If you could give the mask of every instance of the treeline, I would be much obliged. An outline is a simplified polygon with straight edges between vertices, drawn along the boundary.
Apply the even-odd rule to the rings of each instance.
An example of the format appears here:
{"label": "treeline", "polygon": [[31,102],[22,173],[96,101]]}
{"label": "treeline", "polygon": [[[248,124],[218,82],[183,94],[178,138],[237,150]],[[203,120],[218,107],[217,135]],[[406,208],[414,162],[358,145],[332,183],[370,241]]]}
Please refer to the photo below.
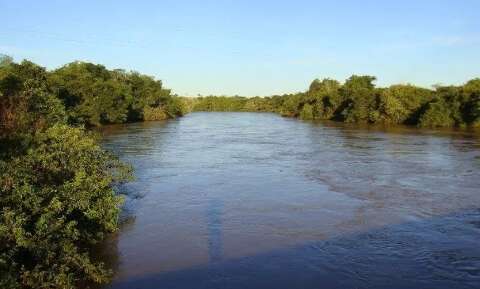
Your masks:
{"label": "treeline", "polygon": [[170,90],[163,88],[162,82],[151,77],[134,72],[127,72],[121,69],[109,70],[103,66],[84,62],[73,62],[46,74],[46,84],[53,93],[61,100],[65,107],[69,122],[75,124],[83,124],[95,126],[112,123],[121,123],[148,120],[159,120],[181,116],[184,112],[181,100],[171,95]]}
{"label": "treeline", "polygon": [[80,62],[71,63],[51,72],[29,61],[14,63],[10,57],[0,57],[0,288],[73,288],[90,283],[103,283],[109,280],[111,273],[101,262],[91,257],[92,248],[109,233],[116,230],[121,199],[115,189],[118,184],[131,178],[131,169],[100,147],[97,136],[84,128],[112,123],[171,118],[182,115],[184,111],[183,102],[163,87],[161,82],[143,74],[118,70],[108,70],[104,66]]}
{"label": "treeline", "polygon": [[188,99],[184,100],[190,103],[191,111],[221,111],[225,112],[229,111],[240,112],[259,112],[272,111],[273,109],[272,104],[269,98],[255,97],[250,98],[238,96],[231,97],[223,96],[208,96],[204,97],[200,97]]}
{"label": "treeline", "polygon": [[332,79],[314,80],[307,91],[299,93],[261,98],[225,97],[209,97],[197,98],[192,110],[197,111],[262,111],[279,113],[284,116],[301,118],[307,120],[333,120],[351,123],[398,124],[415,125],[421,127],[464,127],[469,126],[480,127],[480,79],[474,79],[461,86],[438,86],[433,90],[410,85],[393,85],[387,88],[381,88],[375,87],[375,77],[354,75],[342,83]]}

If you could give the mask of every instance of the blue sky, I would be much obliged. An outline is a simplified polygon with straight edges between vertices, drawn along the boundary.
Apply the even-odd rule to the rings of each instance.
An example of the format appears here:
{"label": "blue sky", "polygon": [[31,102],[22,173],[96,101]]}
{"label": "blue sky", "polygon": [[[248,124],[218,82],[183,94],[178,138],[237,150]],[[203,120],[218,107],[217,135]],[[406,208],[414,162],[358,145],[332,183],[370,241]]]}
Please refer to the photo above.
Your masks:
{"label": "blue sky", "polygon": [[427,86],[438,83],[459,84],[480,75],[480,0],[445,1],[441,0],[364,1],[279,1],[205,1],[109,1],[42,1],[0,0],[1,23],[0,28],[0,53],[11,55],[17,60],[26,58],[52,69],[71,61],[80,60],[104,64],[110,68],[122,68],[135,70],[157,77],[176,93],[184,95],[213,94],[267,95],[305,90],[313,79],[328,77],[343,80],[354,73],[376,75],[380,86],[406,82]]}

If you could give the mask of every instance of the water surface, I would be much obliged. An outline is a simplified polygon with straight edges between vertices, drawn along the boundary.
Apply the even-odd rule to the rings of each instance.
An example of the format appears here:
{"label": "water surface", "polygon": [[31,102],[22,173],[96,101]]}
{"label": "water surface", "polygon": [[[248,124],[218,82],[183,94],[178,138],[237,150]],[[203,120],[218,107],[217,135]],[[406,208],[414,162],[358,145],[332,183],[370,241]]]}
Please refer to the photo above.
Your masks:
{"label": "water surface", "polygon": [[480,140],[478,134],[462,131],[431,131],[403,128],[387,129],[349,126],[341,124],[304,122],[263,113],[193,113],[177,120],[114,126],[105,131],[104,145],[135,167],[136,181],[125,186],[128,193],[124,216],[127,220],[118,235],[109,240],[106,252],[115,263],[116,279],[108,288],[387,288],[480,288]]}

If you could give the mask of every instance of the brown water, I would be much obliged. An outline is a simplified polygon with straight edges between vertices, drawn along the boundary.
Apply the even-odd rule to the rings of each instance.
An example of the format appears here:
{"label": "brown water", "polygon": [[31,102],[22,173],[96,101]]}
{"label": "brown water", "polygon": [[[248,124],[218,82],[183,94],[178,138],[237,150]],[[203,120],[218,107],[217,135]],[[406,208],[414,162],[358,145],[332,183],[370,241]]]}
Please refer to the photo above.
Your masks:
{"label": "brown water", "polygon": [[407,128],[386,129],[350,126],[328,123],[312,123],[283,118],[273,114],[251,113],[193,113],[177,120],[116,126],[106,130],[104,144],[134,166],[137,179],[125,187],[128,193],[124,216],[126,220],[119,234],[111,239],[105,251],[114,264],[116,279],[108,288],[419,288],[480,288],[480,135],[463,131],[429,131]]}

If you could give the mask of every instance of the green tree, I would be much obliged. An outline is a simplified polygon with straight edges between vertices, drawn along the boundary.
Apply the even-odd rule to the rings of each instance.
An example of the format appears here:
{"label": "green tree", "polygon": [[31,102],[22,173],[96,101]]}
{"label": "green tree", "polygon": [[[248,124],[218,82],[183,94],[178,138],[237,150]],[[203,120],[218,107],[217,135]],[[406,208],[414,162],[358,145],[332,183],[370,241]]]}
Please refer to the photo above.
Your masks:
{"label": "green tree", "polygon": [[48,71],[26,60],[19,64],[11,63],[0,66],[0,288],[76,288],[79,283],[88,281],[98,283],[107,281],[111,273],[102,264],[90,258],[91,247],[117,228],[120,199],[114,190],[117,184],[130,178],[130,169],[100,147],[95,136],[79,128],[72,128],[66,124],[65,110],[61,100],[56,97],[48,83]]}
{"label": "green tree", "polygon": [[13,58],[10,56],[2,54],[0,54],[0,67],[6,66],[12,64],[13,62]]}
{"label": "green tree", "polygon": [[322,81],[315,79],[311,84],[308,91],[306,95],[307,102],[314,106],[314,117],[322,119],[330,119],[334,118],[336,112],[342,102],[342,98],[340,94],[340,90],[341,86],[339,82],[335,80],[329,79],[323,79]]}
{"label": "green tree", "polygon": [[344,108],[341,113],[342,119],[346,122],[367,122],[371,121],[371,111],[375,109],[376,101],[376,94],[374,82],[376,78],[372,76],[361,76],[353,75],[346,81],[341,90],[341,93],[345,102],[343,103]]}
{"label": "green tree", "polygon": [[[65,110],[60,100],[52,93],[47,84],[47,73],[45,69],[34,64],[28,61],[24,61],[20,64],[12,63],[0,67],[0,138],[4,138],[3,144],[8,143],[7,139],[12,139],[19,135],[41,129],[55,123],[65,121]],[[8,151],[4,146],[0,153]],[[0,143],[0,148],[2,148],[2,143]]]}
{"label": "green tree", "polygon": [[465,118],[465,121],[469,124],[475,127],[480,127],[480,78],[476,78],[469,81],[463,86],[462,91],[464,103],[463,103],[461,108]]}
{"label": "green tree", "polygon": [[56,90],[60,98],[64,101],[71,123],[76,123],[96,126],[108,123],[117,123],[126,122],[128,115],[128,108],[131,102],[131,97],[128,86],[117,78],[103,66],[80,62],[73,62],[53,72],[51,76],[51,84]]}
{"label": "green tree", "polygon": [[428,104],[424,113],[420,116],[418,126],[423,127],[451,127],[455,125],[455,120],[452,115],[452,110],[447,102],[442,98],[438,98]]}
{"label": "green tree", "polygon": [[393,85],[388,88],[383,90],[380,95],[379,102],[380,121],[393,124],[407,123],[414,124],[418,122],[418,118],[427,103],[433,99],[433,92],[427,89],[421,88],[411,85]]}
{"label": "green tree", "polygon": [[310,120],[314,119],[313,106],[308,103],[306,103],[302,108],[302,109],[299,116],[300,118],[301,119],[306,120]]}
{"label": "green tree", "polygon": [[281,106],[280,111],[281,115],[289,117],[298,117],[300,113],[301,109],[303,105],[303,94],[299,93],[295,94],[292,94],[283,96],[284,100]]}
{"label": "green tree", "polygon": [[145,120],[145,111],[149,121],[153,114],[155,119],[171,118],[183,115],[184,111],[182,103],[173,97],[170,90],[163,88],[162,82],[151,77],[134,72],[128,72],[118,69],[109,71],[105,66],[81,62],[73,62],[56,70],[50,74],[50,84],[58,96],[63,102],[66,108],[70,124],[84,124],[88,126],[97,126],[112,123],[121,123]]}

